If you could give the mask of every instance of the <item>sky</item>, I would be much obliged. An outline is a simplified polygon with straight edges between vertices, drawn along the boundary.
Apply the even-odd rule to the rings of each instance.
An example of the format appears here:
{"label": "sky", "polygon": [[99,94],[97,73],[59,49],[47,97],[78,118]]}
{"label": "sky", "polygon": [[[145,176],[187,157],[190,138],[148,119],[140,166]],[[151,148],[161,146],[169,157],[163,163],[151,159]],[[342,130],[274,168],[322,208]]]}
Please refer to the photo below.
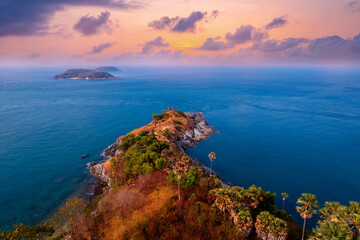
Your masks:
{"label": "sky", "polygon": [[360,0],[138,0],[134,1],[116,0],[0,0],[0,66],[35,65],[67,65],[82,66],[111,64],[112,65],[302,65],[360,65]]}

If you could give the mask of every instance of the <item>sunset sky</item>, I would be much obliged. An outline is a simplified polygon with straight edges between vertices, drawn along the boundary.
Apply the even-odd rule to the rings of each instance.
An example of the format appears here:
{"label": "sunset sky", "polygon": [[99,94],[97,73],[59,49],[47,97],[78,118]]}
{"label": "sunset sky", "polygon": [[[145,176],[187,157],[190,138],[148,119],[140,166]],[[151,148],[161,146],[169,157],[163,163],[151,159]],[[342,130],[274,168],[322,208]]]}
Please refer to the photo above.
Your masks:
{"label": "sunset sky", "polygon": [[0,65],[6,66],[19,65],[85,65],[110,64],[115,65],[153,64],[212,65],[260,65],[285,64],[358,65],[360,61],[360,0],[205,0],[141,0],[135,1],[105,0],[0,0]]}

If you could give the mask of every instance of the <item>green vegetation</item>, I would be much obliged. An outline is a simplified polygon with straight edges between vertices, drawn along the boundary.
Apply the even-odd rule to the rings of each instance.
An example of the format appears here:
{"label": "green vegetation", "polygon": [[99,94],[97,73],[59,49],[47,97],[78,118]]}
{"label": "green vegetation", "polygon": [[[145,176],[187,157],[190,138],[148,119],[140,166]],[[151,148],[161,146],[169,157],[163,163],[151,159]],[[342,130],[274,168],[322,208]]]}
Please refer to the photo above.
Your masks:
{"label": "green vegetation", "polygon": [[153,121],[154,119],[155,121],[167,119],[169,116],[167,112],[165,111],[164,111],[160,114],[152,114]]}
{"label": "green vegetation", "polygon": [[268,212],[266,211],[262,211],[257,217],[255,225],[256,229],[257,235],[263,239],[285,240],[287,236],[288,232],[287,226],[286,222],[280,219],[275,217]]}
{"label": "green vegetation", "polygon": [[[186,189],[190,187],[191,186],[199,186],[200,180],[200,174],[202,173],[202,169],[201,168],[197,168],[192,166],[188,172],[185,172],[181,178],[181,186],[182,186]],[[178,182],[178,175],[180,174],[176,174],[172,171],[170,171],[168,176],[167,179],[170,182]]]}
{"label": "green vegetation", "polygon": [[360,203],[351,201],[348,206],[344,206],[337,202],[325,202],[325,207],[319,210],[320,217],[323,219],[318,222],[318,226],[313,230],[314,235],[310,239],[316,240],[335,239],[342,239],[346,240],[355,239],[353,240],[359,239],[360,235]]}
{"label": "green vegetation", "polygon": [[183,123],[177,120],[174,120],[174,123],[179,125],[183,125]]}
{"label": "green vegetation", "polygon": [[123,179],[127,179],[136,176],[140,174],[149,174],[156,170],[163,169],[167,167],[167,162],[165,158],[161,157],[161,152],[166,151],[167,153],[169,147],[167,143],[163,142],[157,140],[155,136],[149,136],[149,131],[143,131],[137,136],[130,134],[126,136],[122,139],[122,143],[119,145],[119,149],[123,152],[120,158],[112,158],[112,167],[117,168],[123,165],[123,169],[120,170],[122,174],[114,175],[112,177],[112,184],[118,185],[123,183]]}
{"label": "green vegetation", "polygon": [[30,227],[23,224],[18,224],[14,225],[14,230],[8,231],[0,231],[0,239],[5,240],[10,240],[25,239],[32,240],[45,239],[50,236],[54,233],[54,228],[48,224],[47,223],[43,225],[38,225]]}
{"label": "green vegetation", "polygon": [[175,111],[178,115],[179,116],[186,118],[186,116],[181,110],[177,110]]}

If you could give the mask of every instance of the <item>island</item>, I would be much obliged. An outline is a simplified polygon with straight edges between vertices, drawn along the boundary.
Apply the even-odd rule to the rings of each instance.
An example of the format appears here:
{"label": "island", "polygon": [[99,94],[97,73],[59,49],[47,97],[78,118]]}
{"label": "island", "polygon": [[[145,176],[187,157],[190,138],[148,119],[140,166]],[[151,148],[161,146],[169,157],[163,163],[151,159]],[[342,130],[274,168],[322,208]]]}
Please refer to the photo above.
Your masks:
{"label": "island", "polygon": [[102,66],[97,68],[94,70],[100,71],[113,72],[117,72],[121,71],[120,69],[114,66]]}
{"label": "island", "polygon": [[117,79],[117,77],[115,77],[109,73],[105,71],[98,70],[80,69],[70,69],[64,72],[65,73],[59,74],[54,76],[53,79],[73,79],[92,80],[96,80],[113,79]]}

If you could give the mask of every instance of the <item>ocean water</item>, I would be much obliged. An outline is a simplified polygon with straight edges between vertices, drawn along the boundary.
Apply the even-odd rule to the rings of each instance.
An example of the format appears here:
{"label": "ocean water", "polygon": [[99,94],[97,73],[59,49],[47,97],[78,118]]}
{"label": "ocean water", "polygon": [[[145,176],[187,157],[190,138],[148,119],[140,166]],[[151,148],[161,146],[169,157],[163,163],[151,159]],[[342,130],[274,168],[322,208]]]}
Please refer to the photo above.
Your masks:
{"label": "ocean water", "polygon": [[[245,187],[255,184],[278,195],[276,203],[281,208],[281,192],[286,191],[291,195],[286,203],[286,210],[300,222],[300,218],[295,209],[295,202],[302,192],[315,193],[322,204],[326,201],[339,201],[345,204],[350,200],[360,201],[360,69],[349,68],[231,67],[124,67],[122,72],[116,74],[124,79],[95,81],[73,80],[51,80],[52,76],[65,70],[64,68],[0,69],[0,229],[9,229],[14,223],[37,224],[52,213],[70,197],[87,194],[87,185],[92,178],[86,169],[87,162],[100,160],[101,151],[122,135],[151,121],[151,115],[172,106],[184,111],[203,112],[209,123],[220,131],[188,152],[209,167],[208,153],[213,151],[218,155],[213,164],[214,170],[226,180]],[[80,156],[90,152],[90,157],[82,160]]]}

